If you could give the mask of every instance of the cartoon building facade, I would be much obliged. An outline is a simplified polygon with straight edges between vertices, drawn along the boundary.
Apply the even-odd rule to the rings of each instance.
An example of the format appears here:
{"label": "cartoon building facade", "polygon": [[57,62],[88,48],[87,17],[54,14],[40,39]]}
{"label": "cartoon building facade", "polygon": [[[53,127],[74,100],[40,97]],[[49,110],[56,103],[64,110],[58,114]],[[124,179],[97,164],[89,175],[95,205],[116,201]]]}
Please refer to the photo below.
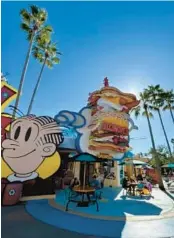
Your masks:
{"label": "cartoon building facade", "polygon": [[[107,179],[105,179],[105,186],[120,186],[120,182],[123,175],[123,168],[118,164],[131,154],[131,148],[129,144],[129,135],[130,131],[137,128],[129,115],[129,111],[140,103],[133,94],[124,93],[114,87],[109,86],[108,78],[104,78],[104,87],[91,93],[89,96],[87,105],[78,112],[74,112],[66,110],[60,111],[54,117],[29,115],[19,117],[12,121],[11,115],[2,113],[1,117],[2,121],[1,135],[2,139],[2,157],[1,161],[2,171],[1,180],[2,188],[1,193],[3,194],[4,204],[9,205],[15,204],[19,199],[19,193],[24,196],[50,194],[64,185],[68,185],[70,181],[73,177],[77,177],[83,182],[84,169],[87,177],[86,182],[95,173],[102,173],[107,172]],[[17,91],[3,81],[1,90],[2,110],[15,98]],[[78,154],[82,154],[87,153],[101,159],[101,163],[91,164],[86,168],[83,163],[72,162],[71,158]],[[61,181],[64,176],[64,182]]]}
{"label": "cartoon building facade", "polygon": [[61,162],[60,155],[58,151],[58,147],[63,141],[63,135],[59,126],[54,119],[48,116],[24,115],[14,118],[9,114],[3,112],[3,111],[10,102],[16,98],[17,91],[10,86],[7,82],[3,81],[1,85],[1,108],[2,112],[1,116],[2,121],[1,130],[2,145],[1,170],[1,187],[2,205],[13,205],[17,203],[22,195],[25,195],[25,187],[29,184],[32,189],[35,183],[39,183],[43,184],[42,182],[51,176],[59,169]]}

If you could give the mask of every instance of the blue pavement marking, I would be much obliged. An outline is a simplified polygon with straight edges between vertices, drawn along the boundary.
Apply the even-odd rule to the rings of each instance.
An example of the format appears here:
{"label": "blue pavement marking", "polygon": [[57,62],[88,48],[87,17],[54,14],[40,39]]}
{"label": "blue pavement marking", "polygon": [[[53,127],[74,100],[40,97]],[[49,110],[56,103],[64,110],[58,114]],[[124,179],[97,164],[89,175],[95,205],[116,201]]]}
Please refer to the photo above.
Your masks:
{"label": "blue pavement marking", "polygon": [[38,200],[36,201],[29,201],[26,206],[26,211],[30,214],[35,218],[45,223],[55,226],[55,227],[80,233],[88,235],[115,238],[157,238],[174,237],[174,218],[170,219],[164,219],[145,222],[145,221],[134,222],[106,220],[94,219],[83,217],[65,212],[59,210],[52,207],[48,204],[48,200]]}
{"label": "blue pavement marking", "polygon": [[[163,212],[165,212],[171,209],[172,209],[173,205],[172,200],[167,197],[164,193],[159,190],[154,190],[154,192],[155,198],[153,199],[148,197],[144,198],[137,197],[130,198],[132,197],[124,197],[123,198],[121,189],[115,188],[104,188],[103,191],[102,200],[99,200],[99,212],[96,211],[96,207],[95,205],[91,205],[88,207],[77,207],[75,203],[70,203],[69,206],[69,210],[73,210],[75,212],[80,213],[84,213],[97,216],[114,216],[123,217],[131,215],[136,216],[144,216],[159,215]],[[65,207],[66,202],[65,199],[65,192],[63,191],[59,191],[56,195],[56,202],[60,205]]]}
{"label": "blue pavement marking", "polygon": [[50,206],[49,205],[47,200],[39,200],[37,201],[29,201],[26,206],[26,210],[35,218],[40,220],[48,224],[55,226],[59,228],[76,232],[88,235],[98,236],[109,237],[121,237],[121,234],[124,227],[125,222],[119,222],[102,220],[86,218],[71,214],[55,209]]}

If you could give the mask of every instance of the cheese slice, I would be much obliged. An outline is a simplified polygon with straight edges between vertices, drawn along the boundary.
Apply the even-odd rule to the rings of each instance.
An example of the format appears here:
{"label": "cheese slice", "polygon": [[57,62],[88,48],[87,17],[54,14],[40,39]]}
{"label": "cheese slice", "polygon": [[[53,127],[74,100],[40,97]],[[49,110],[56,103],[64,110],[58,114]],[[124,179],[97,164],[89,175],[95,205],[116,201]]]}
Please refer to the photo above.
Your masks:
{"label": "cheese slice", "polygon": [[115,97],[107,96],[109,97],[103,96],[102,97],[103,99],[107,101],[109,101],[115,104],[120,104],[119,101],[120,101],[120,97]]}
{"label": "cheese slice", "polygon": [[108,123],[115,124],[118,126],[126,128],[128,128],[129,124],[128,121],[120,118],[115,118],[117,117],[113,118],[115,117],[108,117],[104,118],[102,122],[104,123]]}

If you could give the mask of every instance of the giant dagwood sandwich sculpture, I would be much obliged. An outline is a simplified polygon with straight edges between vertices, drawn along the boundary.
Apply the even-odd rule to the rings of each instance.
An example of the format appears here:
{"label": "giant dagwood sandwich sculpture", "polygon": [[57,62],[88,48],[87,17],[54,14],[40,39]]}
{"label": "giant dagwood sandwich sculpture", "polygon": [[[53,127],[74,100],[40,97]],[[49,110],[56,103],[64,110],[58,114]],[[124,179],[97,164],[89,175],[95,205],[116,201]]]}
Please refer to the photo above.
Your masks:
{"label": "giant dagwood sandwich sculpture", "polygon": [[[100,90],[91,93],[88,100],[88,104],[91,108],[92,121],[91,126],[91,134],[89,138],[89,149],[92,151],[97,151],[99,152],[98,156],[103,157],[113,157],[117,151],[120,155],[120,153],[124,153],[129,150],[129,131],[136,128],[133,123],[128,114],[129,110],[138,105],[139,101],[137,100],[135,95],[127,93],[122,92],[116,88],[109,86],[107,77],[104,80],[104,87]],[[132,125],[131,129],[129,126],[130,122]]]}
{"label": "giant dagwood sandwich sculpture", "polygon": [[55,118],[60,125],[72,127],[79,133],[79,135],[76,140],[77,149],[81,152],[86,152],[92,154],[101,158],[116,159],[122,159],[125,153],[130,150],[129,143],[129,132],[133,129],[137,129],[129,115],[130,110],[138,105],[139,101],[137,100],[135,95],[121,92],[121,91],[114,87],[110,87],[106,77],[104,80],[104,87],[99,90],[95,91],[89,95],[87,107],[84,108],[78,113],[67,111],[61,111]]}

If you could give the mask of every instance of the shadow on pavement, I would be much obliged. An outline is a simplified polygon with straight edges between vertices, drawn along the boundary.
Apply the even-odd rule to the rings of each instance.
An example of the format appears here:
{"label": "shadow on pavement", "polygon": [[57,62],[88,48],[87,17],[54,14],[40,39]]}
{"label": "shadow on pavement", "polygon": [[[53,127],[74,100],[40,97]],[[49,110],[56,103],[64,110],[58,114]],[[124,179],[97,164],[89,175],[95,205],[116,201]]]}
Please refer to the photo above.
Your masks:
{"label": "shadow on pavement", "polygon": [[2,221],[1,225],[2,232],[1,234],[3,238],[11,238],[9,237],[18,238],[89,238],[91,237],[85,235],[67,231],[60,229],[57,228],[41,222],[32,218],[29,214],[27,214],[23,205],[19,205],[21,206],[6,207],[2,207],[1,211],[2,213]]}

